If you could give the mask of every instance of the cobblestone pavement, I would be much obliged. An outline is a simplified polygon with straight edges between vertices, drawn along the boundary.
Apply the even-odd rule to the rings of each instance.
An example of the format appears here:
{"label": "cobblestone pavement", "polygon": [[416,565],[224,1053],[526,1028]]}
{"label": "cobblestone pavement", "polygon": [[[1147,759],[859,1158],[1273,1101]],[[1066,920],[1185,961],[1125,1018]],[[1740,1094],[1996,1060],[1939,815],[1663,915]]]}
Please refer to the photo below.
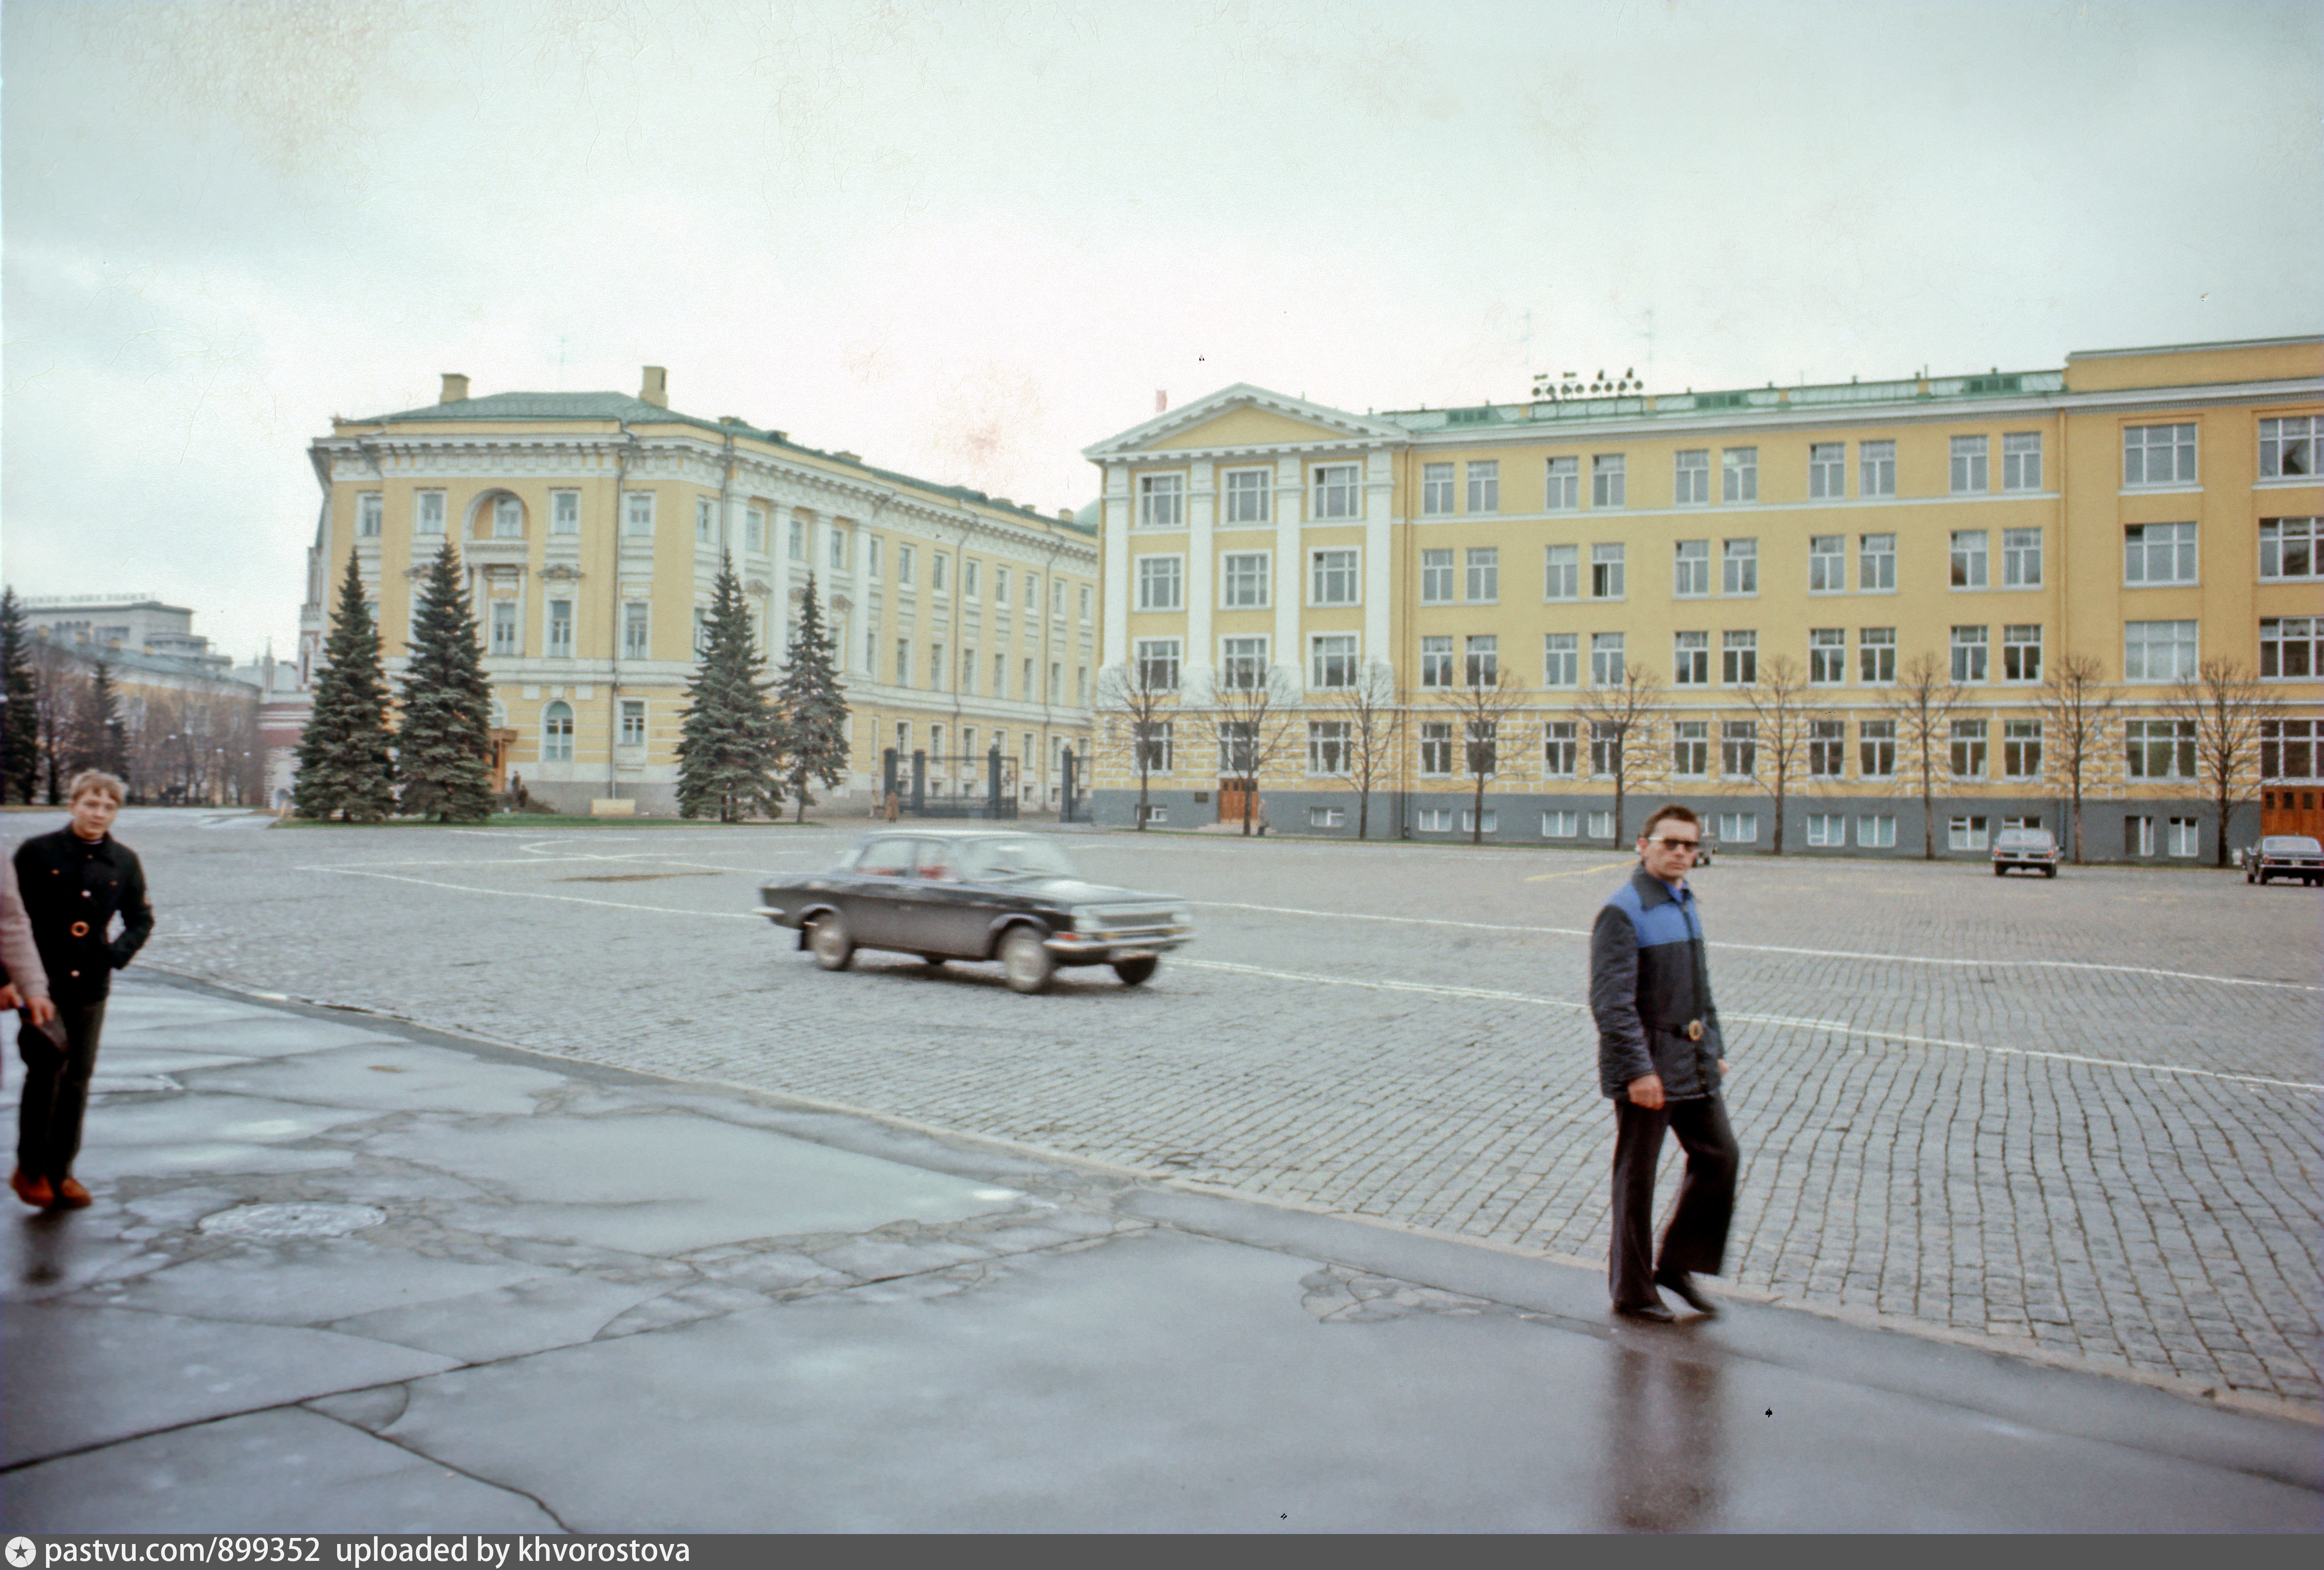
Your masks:
{"label": "cobblestone pavement", "polygon": [[[132,811],[119,832],[145,856],[161,916],[152,963],[242,986],[374,1009],[530,1048],[647,1071],[762,1087],[1317,1206],[1567,1256],[1603,1259],[1610,1134],[1585,1003],[1586,928],[1628,863],[1605,851],[1500,851],[1175,836],[1077,835],[1070,845],[1090,874],[1194,900],[1201,938],[1137,992],[1102,971],[1068,972],[1048,997],[1017,997],[988,965],[929,973],[908,956],[865,956],[851,974],[826,975],[749,910],[757,873],[820,865],[853,828],[609,828],[551,834],[445,829],[263,829],[230,816]],[[2067,868],[2057,880],[1994,879],[1982,864],[1734,858],[1698,873],[1733,1064],[1729,1112],[1747,1156],[1729,1279],[1790,1302],[1962,1329],[2089,1361],[2316,1405],[2323,1020],[2316,893],[2196,869]]]}

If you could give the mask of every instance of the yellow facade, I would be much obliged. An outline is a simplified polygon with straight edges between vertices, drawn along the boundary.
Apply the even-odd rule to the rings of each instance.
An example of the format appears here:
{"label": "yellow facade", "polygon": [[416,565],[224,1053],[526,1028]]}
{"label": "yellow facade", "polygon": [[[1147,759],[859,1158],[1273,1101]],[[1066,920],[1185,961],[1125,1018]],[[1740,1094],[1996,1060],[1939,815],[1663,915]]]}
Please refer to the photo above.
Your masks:
{"label": "yellow facade", "polygon": [[[2315,428],[2324,403],[2324,340],[2308,338],[2074,355],[2062,370],[1357,414],[1233,387],[1086,450],[1104,471],[1104,660],[1117,699],[1146,651],[1176,650],[1171,769],[1148,776],[1148,801],[1171,826],[1212,818],[1236,782],[1216,740],[1218,673],[1258,640],[1303,729],[1339,716],[1317,637],[1356,635],[1361,665],[1390,686],[1404,728],[1370,832],[1469,838],[1465,749],[1428,748],[1425,727],[1457,719],[1473,640],[1487,639],[1520,691],[1499,725],[1485,804],[1501,842],[1611,839],[1611,786],[1589,767],[1594,646],[1611,637],[1660,689],[1649,732],[1655,764],[1628,790],[1694,801],[1728,841],[1768,849],[1776,827],[1765,761],[1729,725],[1754,724],[1748,679],[1782,659],[1808,675],[1811,716],[1845,728],[1786,795],[1784,848],[1920,852],[1924,821],[1916,771],[1886,767],[1878,726],[1893,721],[1898,672],[1925,654],[1958,686],[1929,827],[1939,847],[1976,852],[2008,823],[2067,828],[2053,737],[2039,732],[2044,681],[2067,654],[2094,659],[2116,710],[2084,800],[2088,856],[2210,856],[2218,831],[2173,747],[2153,751],[2175,673],[2222,657],[2266,679],[2275,776],[2315,784],[2318,725]],[[1259,779],[1276,832],[1354,832],[1353,786],[1335,772],[1327,734],[1320,749],[1295,744]],[[1100,817],[1129,821],[1139,787],[1122,706],[1099,715]],[[1357,593],[1323,595],[1321,551],[1354,551]],[[1582,754],[1570,772],[1556,743],[1579,721]],[[1249,604],[1257,555],[1264,554],[1264,606]],[[2248,811],[2229,827],[2237,844],[2257,830]],[[1179,607],[1157,609],[1155,590],[1176,583]],[[2277,553],[2263,576],[2263,527]]]}
{"label": "yellow facade", "polygon": [[[621,797],[647,813],[675,810],[676,753],[698,627],[723,553],[733,557],[765,650],[785,650],[810,575],[835,638],[852,716],[851,776],[827,806],[866,810],[881,786],[885,749],[954,755],[1001,746],[1020,808],[1055,806],[1063,750],[1086,753],[1087,705],[1095,666],[1095,547],[1090,526],[961,488],[935,485],[790,442],[783,432],[671,412],[659,368],[649,368],[642,393],[521,393],[470,398],[465,378],[448,377],[439,404],[367,420],[341,420],[309,452],[325,499],[309,568],[302,656],[312,666],[349,555],[355,556],[379,616],[390,673],[401,671],[420,573],[448,538],[457,547],[477,615],[503,749],[502,769],[551,808],[586,812],[593,800]],[[931,789],[967,790],[966,768],[934,765]]]}

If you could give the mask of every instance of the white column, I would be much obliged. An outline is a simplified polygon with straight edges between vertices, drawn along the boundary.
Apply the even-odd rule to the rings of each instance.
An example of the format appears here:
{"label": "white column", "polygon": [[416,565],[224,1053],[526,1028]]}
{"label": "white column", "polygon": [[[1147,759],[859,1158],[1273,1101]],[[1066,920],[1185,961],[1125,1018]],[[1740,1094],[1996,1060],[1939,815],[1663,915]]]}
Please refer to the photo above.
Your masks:
{"label": "white column", "polygon": [[1105,480],[1100,618],[1102,653],[1101,670],[1126,666],[1129,657],[1128,620],[1130,603],[1130,536],[1133,502],[1130,473],[1124,465],[1109,466]]}
{"label": "white column", "polygon": [[1391,626],[1393,566],[1392,556],[1393,453],[1379,448],[1369,455],[1366,466],[1364,572],[1364,632],[1363,661],[1392,662]]}
{"label": "white column", "polygon": [[1213,630],[1213,612],[1214,607],[1216,467],[1213,463],[1198,462],[1192,466],[1186,542],[1186,643],[1183,661],[1182,682],[1185,691],[1198,698],[1213,690],[1217,653]]}
{"label": "white column", "polygon": [[779,503],[770,520],[777,537],[770,543],[771,579],[764,634],[770,664],[780,664],[787,657],[783,637],[788,620],[790,591],[794,565],[788,555],[788,532],[795,510],[791,505]]}
{"label": "white column", "polygon": [[1305,461],[1299,457],[1279,459],[1276,498],[1275,591],[1275,629],[1270,655],[1273,663],[1286,668],[1296,691],[1304,691],[1305,652],[1300,644],[1301,611],[1304,605],[1305,567],[1300,524],[1305,512]]}

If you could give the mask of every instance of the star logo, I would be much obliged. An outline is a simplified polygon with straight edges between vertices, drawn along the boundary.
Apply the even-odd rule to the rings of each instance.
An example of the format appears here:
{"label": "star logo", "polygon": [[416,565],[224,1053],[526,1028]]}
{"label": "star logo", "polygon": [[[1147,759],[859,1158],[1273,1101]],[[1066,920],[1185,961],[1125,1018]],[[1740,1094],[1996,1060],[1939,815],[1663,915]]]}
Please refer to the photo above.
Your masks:
{"label": "star logo", "polygon": [[7,1564],[16,1570],[23,1570],[34,1561],[35,1547],[32,1539],[23,1535],[10,1538],[5,1549]]}

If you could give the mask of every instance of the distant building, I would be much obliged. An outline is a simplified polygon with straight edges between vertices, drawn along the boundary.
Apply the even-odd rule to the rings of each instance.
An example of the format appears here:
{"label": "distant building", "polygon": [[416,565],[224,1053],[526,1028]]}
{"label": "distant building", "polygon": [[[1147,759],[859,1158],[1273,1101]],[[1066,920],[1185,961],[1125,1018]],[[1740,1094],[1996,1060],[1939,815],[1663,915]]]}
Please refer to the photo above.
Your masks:
{"label": "distant building", "polygon": [[229,656],[211,651],[209,640],[191,632],[192,610],[138,594],[93,596],[33,596],[21,600],[30,629],[60,643],[83,643],[97,651],[119,650],[169,658],[224,673],[233,665]]}
{"label": "distant building", "polygon": [[299,665],[276,659],[271,648],[255,663],[234,670],[234,679],[254,686],[258,694],[256,719],[258,746],[262,754],[263,805],[278,809],[288,807],[298,773],[297,751],[314,703],[311,691],[301,682]]}

